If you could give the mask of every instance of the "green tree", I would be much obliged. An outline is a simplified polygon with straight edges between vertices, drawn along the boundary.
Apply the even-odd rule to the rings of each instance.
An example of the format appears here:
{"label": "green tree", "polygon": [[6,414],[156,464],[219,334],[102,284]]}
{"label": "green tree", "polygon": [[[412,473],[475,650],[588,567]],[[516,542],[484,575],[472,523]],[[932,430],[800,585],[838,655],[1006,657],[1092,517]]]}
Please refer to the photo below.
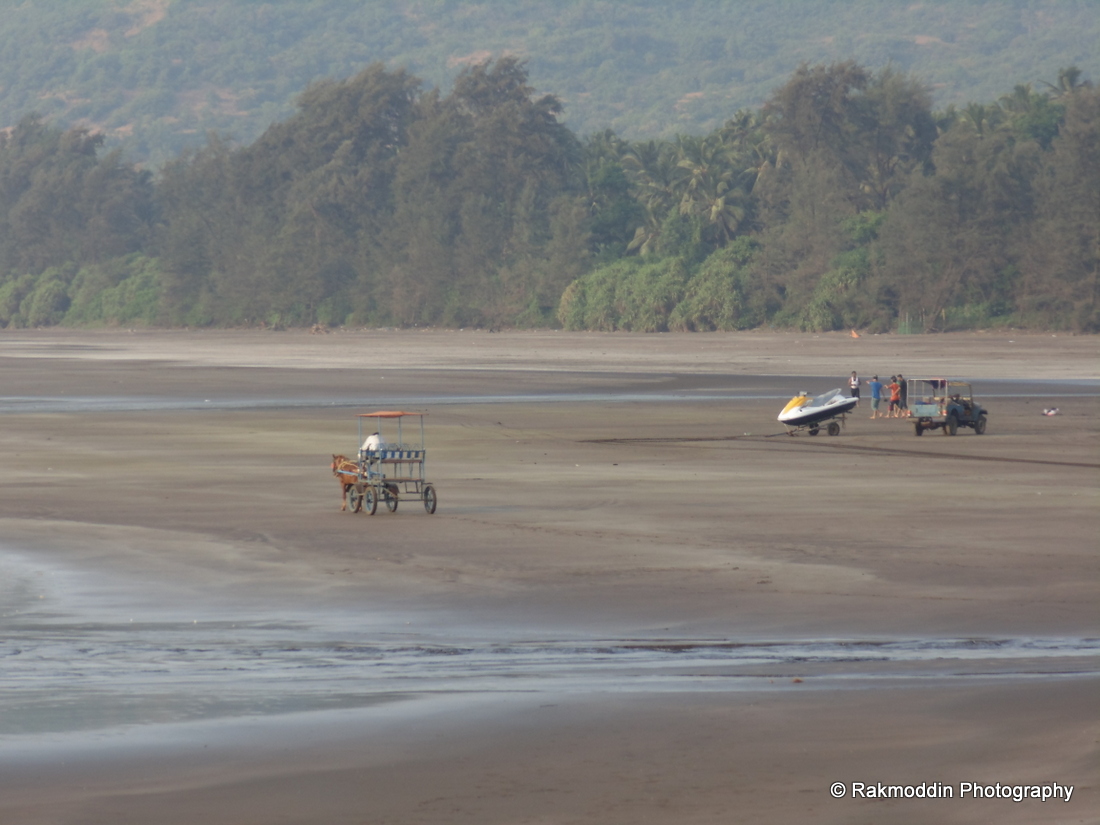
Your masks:
{"label": "green tree", "polygon": [[413,117],[420,82],[403,72],[387,72],[377,63],[346,82],[320,82],[303,93],[296,116],[271,128],[254,145],[238,150],[214,135],[203,150],[166,167],[161,187],[162,208],[167,219],[158,247],[165,260],[166,299],[175,318],[226,323],[313,323],[321,317],[342,322],[352,307],[351,293],[363,274],[362,250],[383,232],[392,209],[392,183],[396,160]]}
{"label": "green tree", "polygon": [[965,307],[985,318],[1011,313],[1019,236],[1033,218],[1034,202],[1033,184],[1039,161],[1038,148],[1035,143],[1017,143],[1009,131],[980,132],[964,118],[938,140],[934,153],[935,175],[918,175],[890,210],[881,232],[885,284],[896,297],[896,312],[922,319],[926,329],[943,329],[951,324],[950,311]]}
{"label": "green tree", "polygon": [[713,238],[714,247],[723,246],[734,238],[748,214],[748,193],[737,186],[739,169],[729,147],[723,142],[720,132],[703,138],[681,137],[679,141],[680,159],[677,165],[683,172],[676,187],[680,194],[679,209],[681,215],[697,215],[703,218]]}
{"label": "green tree", "polygon": [[[451,137],[442,145],[450,154],[442,161],[451,179],[428,181],[431,189],[444,182],[443,195],[435,200],[447,209],[441,225],[449,228],[450,262],[447,281],[433,281],[431,289],[441,295],[444,308],[441,320],[460,326],[509,323],[528,310],[532,294],[552,289],[558,294],[568,282],[569,267],[558,277],[538,263],[554,239],[555,228],[563,232],[570,223],[552,220],[559,199],[581,196],[583,146],[558,119],[562,104],[552,95],[537,96],[528,83],[524,63],[511,57],[472,66],[457,77],[452,94],[440,101],[442,116],[451,122]],[[573,256],[584,257],[588,242],[585,238]],[[407,276],[407,264],[400,270]]]}
{"label": "green tree", "polygon": [[682,259],[673,257],[661,258],[643,257],[624,259],[592,271],[571,284],[564,292],[558,311],[559,321],[568,329],[617,330],[651,332],[667,330],[670,313],[682,301],[689,270]]}
{"label": "green tree", "polygon": [[860,189],[864,195],[859,204],[861,210],[883,210],[904,187],[907,177],[916,170],[929,171],[933,145],[938,133],[931,109],[931,97],[925,85],[910,76],[900,74],[887,67],[871,77],[861,97],[862,123],[856,141],[863,149],[862,168],[857,170]]}
{"label": "green tree", "polygon": [[[802,66],[766,105],[764,126],[777,150],[775,173],[756,185],[762,224],[763,252],[756,258],[766,282],[782,296],[786,308],[776,317],[776,322],[826,329],[842,321],[842,315],[825,311],[818,282],[832,272],[825,291],[832,291],[851,280],[837,273],[851,271],[849,267],[834,268],[833,262],[850,248],[844,223],[865,211],[883,211],[902,193],[909,181],[931,170],[930,158],[936,131],[926,89],[918,82],[888,68],[874,75],[850,61],[829,66]],[[803,310],[812,304],[818,307],[812,320],[807,320]]]}
{"label": "green tree", "polygon": [[628,251],[637,251],[643,254],[654,251],[663,224],[677,204],[675,189],[682,174],[675,146],[669,142],[652,140],[633,144],[623,157],[623,165],[634,186],[637,198],[644,211],[644,222],[636,228],[635,233],[628,246]]}
{"label": "green tree", "polygon": [[45,124],[38,116],[27,116],[8,134],[0,134],[0,278],[27,273],[35,274],[72,262],[97,262],[139,250],[147,243],[153,222],[151,175],[124,165],[117,151],[98,158],[103,139],[81,128],[64,132]]}
{"label": "green tree", "polygon": [[624,165],[624,159],[629,150],[629,144],[616,136],[609,129],[588,138],[584,145],[586,196],[590,217],[591,249],[598,259],[620,258],[625,253],[637,227],[642,223],[645,214],[643,206],[634,196]]}
{"label": "green tree", "polygon": [[671,311],[667,323],[670,330],[691,331],[732,330],[752,328],[765,322],[769,313],[765,291],[760,284],[755,282],[749,265],[758,245],[747,237],[742,237],[709,255],[687,282],[682,299]]}
{"label": "green tree", "polygon": [[1052,141],[1057,133],[1064,114],[1064,107],[1047,95],[1035,93],[1029,84],[1018,84],[1011,95],[1002,96],[999,102],[1000,106],[1007,114],[1007,122],[1020,138],[1036,140],[1043,149],[1049,149]]}
{"label": "green tree", "polygon": [[1091,332],[1100,331],[1100,90],[1082,84],[1063,97],[1066,109],[1065,120],[1057,137],[1052,140],[1052,150],[1042,156],[1042,171],[1037,180],[1037,215],[1024,257],[1020,302],[1025,313],[1042,324]]}

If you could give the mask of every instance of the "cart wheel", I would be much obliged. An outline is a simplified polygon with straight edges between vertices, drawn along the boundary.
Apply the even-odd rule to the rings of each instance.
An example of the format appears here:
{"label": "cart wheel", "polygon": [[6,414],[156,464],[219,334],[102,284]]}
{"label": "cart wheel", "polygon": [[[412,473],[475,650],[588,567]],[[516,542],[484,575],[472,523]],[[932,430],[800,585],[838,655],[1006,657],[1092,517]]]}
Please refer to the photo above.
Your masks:
{"label": "cart wheel", "polygon": [[425,509],[428,514],[434,514],[437,506],[437,500],[436,493],[433,486],[427,484],[423,489],[422,496]]}
{"label": "cart wheel", "polygon": [[395,485],[386,485],[383,491],[383,496],[387,508],[390,513],[395,512],[398,508],[398,491]]}
{"label": "cart wheel", "polygon": [[827,431],[830,436],[835,436],[839,435],[841,428],[838,422],[834,421],[829,423]]}
{"label": "cart wheel", "polygon": [[958,426],[958,418],[953,414],[948,416],[945,426],[945,432],[949,435],[953,436],[957,434]]}
{"label": "cart wheel", "polygon": [[356,488],[354,484],[348,487],[347,496],[347,511],[350,513],[358,513],[362,510],[363,502],[362,494]]}
{"label": "cart wheel", "polygon": [[374,487],[366,487],[363,492],[362,497],[362,507],[368,515],[373,515],[377,512],[378,499]]}
{"label": "cart wheel", "polygon": [[818,427],[814,427],[808,430],[809,434],[809,435],[814,436],[818,435],[819,431],[820,431]]}
{"label": "cart wheel", "polygon": [[977,421],[974,426],[975,433],[978,435],[984,434],[986,428],[987,418],[984,414],[980,415]]}

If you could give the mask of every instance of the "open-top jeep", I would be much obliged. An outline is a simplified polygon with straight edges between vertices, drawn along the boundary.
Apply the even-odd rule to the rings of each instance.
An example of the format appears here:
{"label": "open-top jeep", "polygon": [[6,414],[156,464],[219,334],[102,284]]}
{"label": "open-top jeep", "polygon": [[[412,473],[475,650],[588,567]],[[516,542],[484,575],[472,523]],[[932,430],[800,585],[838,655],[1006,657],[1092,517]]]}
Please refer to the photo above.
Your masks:
{"label": "open-top jeep", "polygon": [[907,400],[917,436],[921,436],[925,430],[941,429],[947,435],[955,435],[960,426],[970,427],[979,435],[985,432],[988,413],[974,400],[971,385],[966,382],[935,378],[908,379]]}

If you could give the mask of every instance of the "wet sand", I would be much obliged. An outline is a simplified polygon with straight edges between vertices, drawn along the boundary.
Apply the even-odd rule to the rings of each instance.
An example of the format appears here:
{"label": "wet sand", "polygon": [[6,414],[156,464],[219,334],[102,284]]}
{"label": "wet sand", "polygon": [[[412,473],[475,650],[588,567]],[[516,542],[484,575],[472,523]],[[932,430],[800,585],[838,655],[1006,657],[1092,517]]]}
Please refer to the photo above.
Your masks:
{"label": "wet sand", "polygon": [[[34,560],[154,583],[148,602],[204,617],[225,609],[368,612],[425,633],[440,629],[477,636],[670,640],[1096,638],[1097,622],[1098,339],[1007,334],[942,336],[636,335],[440,332],[306,333],[19,331],[0,336],[0,539]],[[671,693],[589,691],[449,695],[355,710],[241,718],[44,738],[40,748],[2,752],[0,820],[24,823],[249,822],[530,822],[929,821],[1097,821],[1098,681],[1080,661],[1036,664],[1027,676],[968,678],[929,675],[853,688],[828,681],[813,663],[777,668],[758,689]],[[915,438],[904,420],[869,421],[862,406],[838,438],[779,435],[775,414],[794,390],[839,387],[849,371],[968,377],[991,413],[988,434]],[[413,501],[374,516],[342,514],[328,456],[356,449],[355,413],[393,402],[429,410],[430,475],[439,489],[440,511],[430,518]],[[1071,802],[831,799],[831,782],[1062,783],[1077,788]]]}

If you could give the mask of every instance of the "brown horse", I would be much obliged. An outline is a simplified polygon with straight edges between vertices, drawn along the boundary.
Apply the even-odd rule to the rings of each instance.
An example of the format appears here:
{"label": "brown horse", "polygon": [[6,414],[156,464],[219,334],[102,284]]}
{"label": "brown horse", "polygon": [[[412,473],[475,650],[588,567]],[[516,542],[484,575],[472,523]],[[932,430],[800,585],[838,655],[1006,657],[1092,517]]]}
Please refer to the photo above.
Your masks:
{"label": "brown horse", "polygon": [[358,480],[358,464],[345,456],[333,454],[331,467],[333,474],[341,483],[341,510],[346,510],[348,489]]}

